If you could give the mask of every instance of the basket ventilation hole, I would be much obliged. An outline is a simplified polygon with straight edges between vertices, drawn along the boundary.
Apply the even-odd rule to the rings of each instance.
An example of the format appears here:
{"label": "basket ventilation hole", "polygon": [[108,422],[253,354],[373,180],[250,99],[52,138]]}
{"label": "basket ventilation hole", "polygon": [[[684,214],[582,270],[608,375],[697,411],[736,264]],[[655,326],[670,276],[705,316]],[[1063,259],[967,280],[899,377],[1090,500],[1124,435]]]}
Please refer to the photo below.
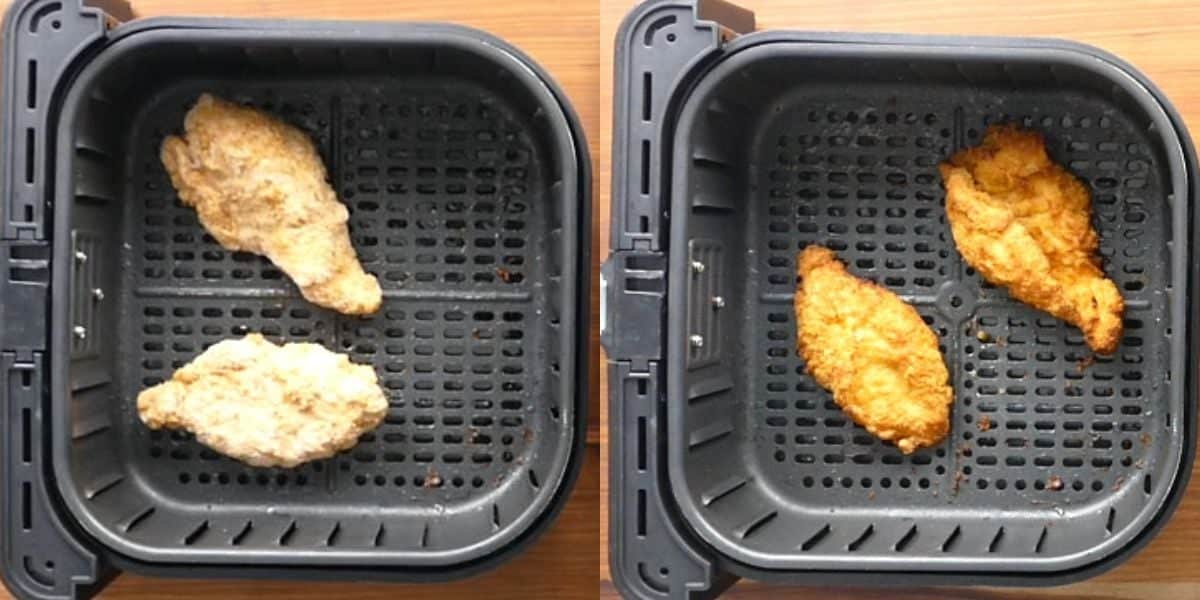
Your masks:
{"label": "basket ventilation hole", "polygon": [[199,524],[196,528],[185,537],[183,541],[184,545],[193,545],[207,530],[209,526],[207,519]]}
{"label": "basket ventilation hole", "polygon": [[745,527],[741,536],[742,539],[747,539],[763,529],[765,526],[777,517],[777,511],[771,511],[764,514],[752,521]]}
{"label": "basket ventilation hole", "polygon": [[955,528],[943,543],[940,549],[944,552],[951,552],[955,546],[961,535],[961,526],[956,526]]}
{"label": "basket ventilation hole", "polygon": [[636,519],[637,535],[640,537],[645,537],[647,532],[647,491],[640,488],[637,492]]}
{"label": "basket ventilation hole", "polygon": [[278,540],[279,545],[284,546],[288,545],[297,529],[297,524],[295,521],[291,521]]}
{"label": "basket ventilation hole", "polygon": [[904,552],[906,549],[917,536],[917,526],[913,524],[908,531],[895,545],[894,549],[898,552]]}
{"label": "basket ventilation hole", "polygon": [[1043,526],[1043,528],[1040,534],[1034,549],[1034,553],[1041,553],[1047,536],[1048,530],[1047,526]]}
{"label": "basket ventilation hole", "polygon": [[642,117],[643,121],[649,122],[651,119],[652,93],[652,73],[648,71],[643,73]]}
{"label": "basket ventilation hole", "polygon": [[243,527],[231,540],[231,545],[238,546],[250,532],[253,528],[253,524],[252,521],[247,521]]}
{"label": "basket ventilation hole", "polygon": [[997,531],[990,543],[988,547],[988,552],[993,553],[997,552],[1005,535],[1005,530],[1002,525]]}
{"label": "basket ventilation hole", "polygon": [[848,544],[847,549],[848,551],[853,552],[857,551],[874,533],[874,529],[873,525],[868,525],[868,527],[864,530],[860,536]]}
{"label": "basket ventilation hole", "polygon": [[830,524],[825,524],[805,541],[801,545],[801,550],[808,551],[815,547],[830,533],[831,529]]}
{"label": "basket ventilation hole", "polygon": [[30,60],[28,64],[27,104],[27,108],[32,109],[36,108],[37,88],[37,60]]}
{"label": "basket ventilation hole", "polygon": [[131,518],[130,518],[122,528],[125,533],[129,533],[147,520],[151,516],[155,513],[156,509],[153,507],[146,507]]}

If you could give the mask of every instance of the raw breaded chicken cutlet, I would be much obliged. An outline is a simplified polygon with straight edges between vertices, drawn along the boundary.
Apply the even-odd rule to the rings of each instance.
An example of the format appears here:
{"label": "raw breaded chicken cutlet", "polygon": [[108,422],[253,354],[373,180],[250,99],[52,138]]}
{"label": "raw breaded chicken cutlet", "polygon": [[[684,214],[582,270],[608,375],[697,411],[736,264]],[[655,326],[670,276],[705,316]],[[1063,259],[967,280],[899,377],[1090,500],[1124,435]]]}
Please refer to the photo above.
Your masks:
{"label": "raw breaded chicken cutlet", "polygon": [[294,281],[305,298],[315,304],[347,314],[362,315],[377,312],[383,299],[378,279],[364,271],[351,244],[347,223],[349,214],[326,180],[326,169],[307,134],[263,112],[203,94],[185,117],[183,136],[167,136],[159,155],[182,202],[195,208],[202,224],[224,248],[265,255]]}
{"label": "raw breaded chicken cutlet", "polygon": [[799,285],[794,305],[798,331],[798,349],[815,381],[832,392],[834,401],[857,423],[881,439],[891,441],[905,454],[939,443],[947,435],[953,394],[937,337],[914,308],[887,289],[851,275],[832,250],[816,245],[805,248],[798,256]]}
{"label": "raw breaded chicken cutlet", "polygon": [[990,126],[980,146],[959,151],[939,166],[946,190],[946,213],[953,237],[961,256],[989,282],[1007,288],[1011,296],[1080,328],[1090,348],[1102,354],[1113,354],[1122,336],[1124,303],[1116,285],[1103,274],[1098,255],[1099,238],[1091,223],[1091,199],[1087,188],[1077,178],[1049,158],[1041,134],[1012,125]]}
{"label": "raw breaded chicken cutlet", "polygon": [[220,341],[174,373],[171,379],[142,391],[137,398],[139,416],[150,429],[183,429],[195,433],[197,440],[217,451],[251,465],[263,467],[292,467],[313,460],[330,457],[355,445],[360,435],[378,426],[386,415],[389,405],[372,366],[352,364],[346,355],[335,353],[313,342],[275,345],[258,334],[250,334],[241,339]]}

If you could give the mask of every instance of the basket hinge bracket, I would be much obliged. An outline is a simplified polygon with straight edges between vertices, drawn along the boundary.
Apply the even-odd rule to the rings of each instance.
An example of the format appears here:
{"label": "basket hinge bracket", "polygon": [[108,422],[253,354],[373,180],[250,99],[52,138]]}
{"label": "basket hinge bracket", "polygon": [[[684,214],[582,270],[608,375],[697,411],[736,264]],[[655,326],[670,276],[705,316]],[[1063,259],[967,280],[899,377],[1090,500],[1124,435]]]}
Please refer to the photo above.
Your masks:
{"label": "basket hinge bracket", "polygon": [[690,75],[718,56],[730,38],[755,30],[754,14],[722,0],[649,0],[636,7],[622,23],[616,41],[614,102],[611,254],[601,269],[601,342],[609,355],[608,378],[610,385],[610,560],[614,584],[626,598],[698,600],[717,596],[737,579],[719,569],[713,557],[677,520],[665,474],[665,421],[662,417],[668,215],[671,115],[678,110],[679,94]]}
{"label": "basket hinge bracket", "polygon": [[663,348],[663,301],[665,290],[665,255],[655,252],[620,251],[613,253],[601,267],[601,341],[610,359],[629,361],[634,369],[643,372],[648,370],[647,361],[661,359]]}
{"label": "basket hinge bracket", "polygon": [[17,361],[30,362],[34,353],[45,350],[48,328],[47,317],[50,245],[45,242],[30,242],[0,241],[0,321],[4,330],[0,336],[0,349],[14,354]]}

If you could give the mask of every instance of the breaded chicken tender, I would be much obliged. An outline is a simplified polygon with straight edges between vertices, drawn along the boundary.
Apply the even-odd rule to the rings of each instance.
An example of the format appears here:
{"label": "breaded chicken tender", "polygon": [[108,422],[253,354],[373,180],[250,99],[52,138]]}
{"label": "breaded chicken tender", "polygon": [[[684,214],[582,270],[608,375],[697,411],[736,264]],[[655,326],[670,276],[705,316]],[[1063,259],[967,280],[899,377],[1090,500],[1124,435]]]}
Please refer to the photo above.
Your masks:
{"label": "breaded chicken tender", "polygon": [[893,442],[905,455],[940,442],[947,435],[953,394],[937,337],[914,308],[887,289],[849,274],[832,250],[819,246],[808,246],[798,256],[799,283],[794,306],[798,330],[798,349],[815,381],[833,393],[834,401],[857,423],[881,439]]}
{"label": "breaded chicken tender", "polygon": [[387,413],[388,403],[372,366],[352,364],[347,357],[313,343],[293,343],[277,346],[255,333],[241,339],[221,341],[175,372],[170,380],[140,392],[137,401],[139,416],[150,429],[183,429],[194,433],[200,442],[218,452],[257,467],[290,467],[331,456],[355,446],[360,435],[378,426]]}
{"label": "breaded chicken tender", "polygon": [[311,140],[303,132],[260,111],[203,94],[185,117],[183,137],[169,136],[163,141],[160,157],[183,203],[195,208],[202,224],[224,248],[264,254],[291,278],[309,301],[345,314],[362,315],[378,311],[383,298],[378,280],[364,271],[351,244],[347,224],[349,213],[326,180],[326,170]]}
{"label": "breaded chicken tender", "polygon": [[987,281],[1007,288],[1011,296],[1080,328],[1093,351],[1108,355],[1115,351],[1122,336],[1124,303],[1116,285],[1103,273],[1097,253],[1100,239],[1091,224],[1091,198],[1084,184],[1049,158],[1041,134],[1011,125],[990,126],[980,146],[962,150],[939,166],[946,190],[946,213],[958,251]]}

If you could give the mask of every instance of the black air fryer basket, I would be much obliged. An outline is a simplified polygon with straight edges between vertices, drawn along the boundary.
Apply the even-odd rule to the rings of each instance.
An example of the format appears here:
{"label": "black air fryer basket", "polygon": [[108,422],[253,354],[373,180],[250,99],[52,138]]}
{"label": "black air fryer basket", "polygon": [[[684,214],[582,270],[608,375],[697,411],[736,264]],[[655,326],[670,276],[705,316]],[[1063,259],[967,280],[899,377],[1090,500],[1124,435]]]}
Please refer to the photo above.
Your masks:
{"label": "black air fryer basket", "polygon": [[[631,598],[700,597],[716,595],[737,577],[799,583],[1049,584],[1087,577],[1117,564],[1146,542],[1173,512],[1191,471],[1195,421],[1193,215],[1197,178],[1193,147],[1178,116],[1156,88],[1128,65],[1094,48],[1062,41],[754,32],[753,15],[725,3],[655,1],[643,5],[627,18],[617,37],[612,253],[602,273],[603,339],[610,353],[612,468],[612,567],[618,587]],[[1009,298],[1004,290],[985,284],[959,257],[945,221],[938,164],[956,150],[977,143],[990,123],[1015,121],[1045,133],[1051,155],[1091,186],[1104,266],[1126,298],[1125,335],[1115,355],[1093,357],[1077,330]],[[905,456],[852,423],[809,376],[795,350],[795,255],[812,242],[828,245],[860,276],[879,282],[912,303],[940,337],[956,393],[951,434],[943,444]]]}
{"label": "black air fryer basket", "polygon": [[[117,568],[167,575],[368,578],[433,582],[477,572],[511,556],[545,528],[564,502],[578,470],[585,429],[589,173],[584,141],[576,117],[548,76],[515,49],[481,32],[449,25],[151,19],[122,23],[93,6],[36,0],[14,4],[5,23],[4,217],[0,315],[3,319],[3,399],[9,444],[4,453],[4,574],[9,587],[25,598],[63,598],[93,594]],[[359,258],[384,286],[384,307],[370,318],[346,317],[305,302],[289,279],[263,257],[223,250],[178,199],[157,156],[163,137],[180,130],[184,113],[203,91],[271,112],[311,134],[329,170],[331,182],[351,212],[350,230]],[[384,423],[348,452],[294,469],[254,469],[216,454],[181,432],[151,432],[138,421],[134,399],[213,343],[257,331],[276,341],[315,341],[376,369],[391,406]]]}

